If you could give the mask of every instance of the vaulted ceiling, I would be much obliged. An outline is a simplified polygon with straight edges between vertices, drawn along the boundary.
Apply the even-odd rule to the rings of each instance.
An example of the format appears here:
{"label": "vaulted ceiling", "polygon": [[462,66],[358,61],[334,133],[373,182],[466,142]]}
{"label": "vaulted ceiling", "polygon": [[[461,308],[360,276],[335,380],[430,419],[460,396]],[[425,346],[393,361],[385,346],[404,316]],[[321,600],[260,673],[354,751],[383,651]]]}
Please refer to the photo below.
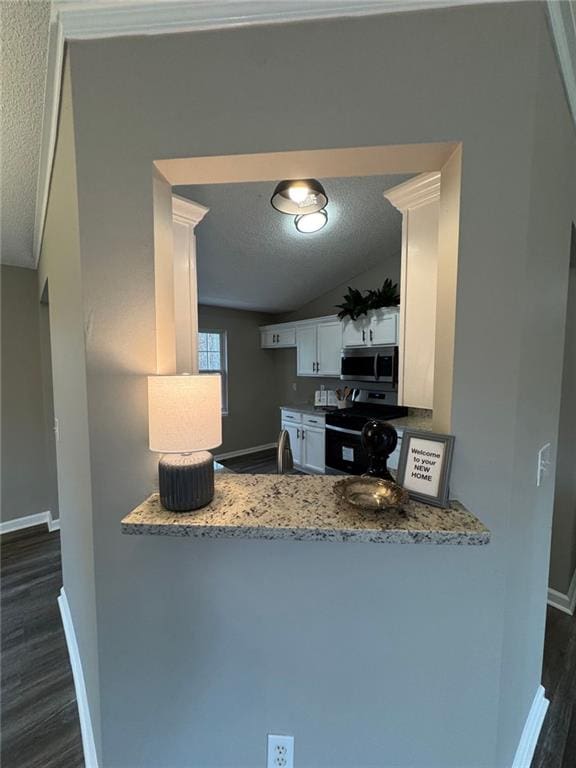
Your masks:
{"label": "vaulted ceiling", "polygon": [[410,177],[396,175],[321,179],[328,196],[328,224],[318,232],[305,234],[296,231],[293,216],[280,213],[271,206],[270,200],[275,184],[268,182],[178,187],[174,188],[175,193],[208,207],[210,211],[196,228],[199,298],[201,303],[274,312],[293,310],[355,276],[389,259],[400,259],[402,216],[383,196],[383,192]]}

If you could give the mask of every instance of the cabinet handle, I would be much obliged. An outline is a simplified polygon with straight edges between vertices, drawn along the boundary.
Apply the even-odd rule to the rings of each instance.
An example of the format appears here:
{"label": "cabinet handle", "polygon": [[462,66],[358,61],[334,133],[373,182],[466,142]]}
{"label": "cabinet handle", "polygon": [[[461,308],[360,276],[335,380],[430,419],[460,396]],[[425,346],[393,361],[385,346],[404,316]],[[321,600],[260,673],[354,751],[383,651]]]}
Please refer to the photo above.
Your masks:
{"label": "cabinet handle", "polygon": [[278,341],[278,334],[274,334],[274,343],[277,343]]}
{"label": "cabinet handle", "polygon": [[316,372],[319,372],[320,370],[320,366],[318,361],[316,364]]}
{"label": "cabinet handle", "polygon": [[371,328],[369,332],[370,341],[372,342],[373,340],[373,332]]}
{"label": "cabinet handle", "polygon": [[302,429],[302,440],[306,439],[305,438],[305,431],[306,430]]}
{"label": "cabinet handle", "polygon": [[365,336],[365,330],[362,330],[362,341],[364,342],[366,341]]}
{"label": "cabinet handle", "polygon": [[297,439],[300,439],[300,430],[301,429],[297,428]]}

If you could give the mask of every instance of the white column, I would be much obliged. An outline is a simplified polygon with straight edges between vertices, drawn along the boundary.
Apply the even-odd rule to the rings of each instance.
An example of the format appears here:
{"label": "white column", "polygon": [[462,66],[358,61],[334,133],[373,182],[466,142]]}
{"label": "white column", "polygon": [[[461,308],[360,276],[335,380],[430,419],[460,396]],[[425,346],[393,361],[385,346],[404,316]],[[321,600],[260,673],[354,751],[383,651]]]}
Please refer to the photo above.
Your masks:
{"label": "white column", "polygon": [[173,194],[172,199],[173,225],[174,307],[174,320],[176,344],[176,372],[185,372],[196,373],[198,368],[198,304],[196,239],[195,228],[208,212],[208,208]]}

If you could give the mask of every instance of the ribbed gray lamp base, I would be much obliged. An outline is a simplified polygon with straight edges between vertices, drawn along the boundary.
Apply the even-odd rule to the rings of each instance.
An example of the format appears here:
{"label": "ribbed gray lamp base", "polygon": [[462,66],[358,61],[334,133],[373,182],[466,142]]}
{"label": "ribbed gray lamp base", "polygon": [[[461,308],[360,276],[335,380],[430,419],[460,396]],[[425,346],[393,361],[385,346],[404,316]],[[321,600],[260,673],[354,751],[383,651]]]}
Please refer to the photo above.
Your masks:
{"label": "ribbed gray lamp base", "polygon": [[214,495],[214,472],[213,457],[210,452],[204,451],[188,454],[164,454],[159,462],[159,491],[161,503],[165,509],[177,512],[185,512],[198,509],[210,503]]}

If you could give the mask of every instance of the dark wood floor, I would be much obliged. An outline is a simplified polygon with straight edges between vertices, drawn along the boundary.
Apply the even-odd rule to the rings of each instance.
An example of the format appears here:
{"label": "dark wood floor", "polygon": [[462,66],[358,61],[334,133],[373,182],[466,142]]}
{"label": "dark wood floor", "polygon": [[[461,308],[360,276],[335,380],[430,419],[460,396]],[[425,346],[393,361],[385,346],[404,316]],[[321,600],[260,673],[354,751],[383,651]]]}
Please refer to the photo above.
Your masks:
{"label": "dark wood floor", "polygon": [[[60,544],[58,532],[49,533],[44,525],[1,536],[1,708],[0,719],[2,768],[84,768],[82,745],[72,675],[59,612],[56,601],[61,585]],[[544,657],[543,682],[550,703],[531,768],[574,768],[576,764],[576,618],[548,607]],[[272,473],[276,471],[274,450],[226,460],[222,463],[237,472]]]}
{"label": "dark wood floor", "polygon": [[1,704],[0,719],[2,768],[82,768],[84,764],[78,714],[72,675],[57,600],[62,583],[59,532],[48,532],[46,525],[7,534],[0,536],[1,575]]}
{"label": "dark wood floor", "polygon": [[[277,474],[277,466],[276,449],[274,448],[255,453],[223,460],[220,461],[221,464],[232,471],[238,473],[263,474]],[[304,474],[296,470],[291,474]]]}
{"label": "dark wood floor", "polygon": [[576,764],[576,616],[571,616],[548,606],[542,683],[550,703],[532,763],[532,768],[574,768]]}

